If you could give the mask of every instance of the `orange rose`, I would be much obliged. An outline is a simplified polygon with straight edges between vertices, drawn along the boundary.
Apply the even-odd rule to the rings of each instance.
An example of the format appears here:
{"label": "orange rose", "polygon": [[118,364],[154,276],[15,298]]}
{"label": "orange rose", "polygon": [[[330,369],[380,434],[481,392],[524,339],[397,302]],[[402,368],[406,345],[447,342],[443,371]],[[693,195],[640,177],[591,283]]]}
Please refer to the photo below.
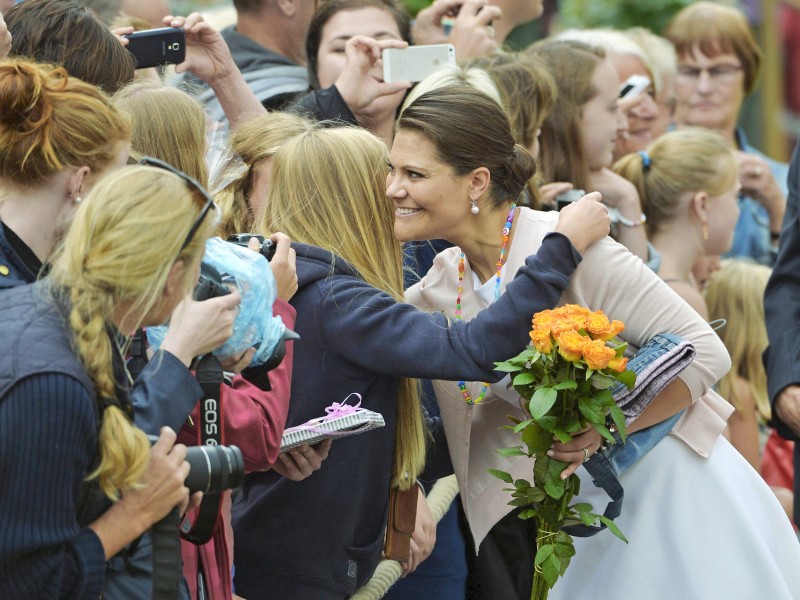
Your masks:
{"label": "orange rose", "polygon": [[567,330],[561,332],[555,336],[558,343],[558,350],[560,355],[565,359],[572,362],[576,362],[582,358],[583,348],[589,340],[588,336],[584,336],[573,330]]}
{"label": "orange rose", "polygon": [[591,334],[594,339],[598,340],[607,341],[612,339],[624,329],[624,324],[620,321],[615,320],[612,322],[600,311],[596,311],[588,317],[586,330]]}
{"label": "orange rose", "polygon": [[583,357],[586,362],[588,367],[593,370],[598,370],[603,369],[609,366],[609,361],[614,358],[616,354],[615,350],[605,345],[605,342],[601,340],[592,340],[585,344],[583,348]]}
{"label": "orange rose", "polygon": [[628,357],[615,357],[609,361],[608,368],[616,372],[620,373],[624,371],[627,367]]}
{"label": "orange rose", "polygon": [[530,337],[535,348],[539,353],[547,354],[551,352],[552,348],[552,340],[549,329],[545,328],[536,328],[530,332]]}
{"label": "orange rose", "polygon": [[532,321],[534,328],[541,327],[545,328],[549,328],[555,320],[552,310],[546,310],[535,314]]}

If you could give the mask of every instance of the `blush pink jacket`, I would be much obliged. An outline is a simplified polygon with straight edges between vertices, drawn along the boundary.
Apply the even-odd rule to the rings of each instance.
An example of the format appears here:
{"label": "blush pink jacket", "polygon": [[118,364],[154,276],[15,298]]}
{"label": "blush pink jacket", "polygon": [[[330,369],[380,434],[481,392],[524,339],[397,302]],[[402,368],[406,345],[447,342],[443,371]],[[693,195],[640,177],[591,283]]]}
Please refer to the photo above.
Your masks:
{"label": "blush pink jacket", "polygon": [[[572,303],[603,310],[609,318],[624,321],[626,328],[621,337],[638,349],[656,333],[672,332],[691,342],[696,348],[695,361],[679,376],[691,392],[692,402],[671,433],[702,456],[708,456],[715,440],[723,431],[732,407],[709,388],[730,369],[730,358],[723,344],[705,321],[638,258],[608,237],[588,248],[559,303]],[[507,505],[509,496],[504,483],[486,472],[490,468],[509,471],[515,479],[531,477],[531,464],[526,457],[502,458],[494,450],[521,444],[517,435],[502,426],[509,424],[508,415],[520,415],[519,408],[489,391],[481,405],[467,406],[455,381],[435,381],[434,385],[466,514],[477,547],[491,527],[513,508]],[[405,300],[423,309],[443,311],[453,319],[456,299],[459,248],[451,248],[439,254],[426,277],[407,291]],[[558,214],[521,208],[513,225],[513,236],[501,285],[501,292],[528,256],[538,250],[544,236],[555,228]],[[466,265],[462,298],[462,319],[469,320],[488,305],[473,291],[471,269]],[[480,393],[481,382],[468,384],[473,399]]]}

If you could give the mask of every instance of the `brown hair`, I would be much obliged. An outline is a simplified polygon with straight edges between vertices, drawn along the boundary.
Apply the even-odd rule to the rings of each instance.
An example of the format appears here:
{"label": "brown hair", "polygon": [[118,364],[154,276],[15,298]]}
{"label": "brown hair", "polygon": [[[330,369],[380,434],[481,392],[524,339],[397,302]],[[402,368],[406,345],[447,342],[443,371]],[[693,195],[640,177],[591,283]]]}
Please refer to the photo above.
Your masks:
{"label": "brown hair", "polygon": [[557,91],[555,80],[542,60],[532,54],[508,53],[495,53],[485,58],[479,59],[471,63],[487,71],[497,87],[509,118],[513,134],[517,142],[528,148],[533,146],[537,132],[541,127],[544,120],[551,111],[557,98]]}
{"label": "brown hair", "polygon": [[10,59],[0,63],[0,177],[18,185],[35,185],[44,182],[68,166],[88,166],[95,172],[101,171],[112,163],[118,153],[120,142],[130,139],[131,131],[130,117],[113,106],[106,94],[96,87],[69,76],[64,68],[38,64],[21,59]]}
{"label": "brown hair", "polygon": [[391,0],[324,0],[320,4],[311,21],[306,38],[306,51],[310,84],[315,89],[319,89],[319,81],[317,76],[318,60],[318,55],[323,35],[323,30],[330,19],[340,12],[353,11],[365,8],[376,8],[388,12],[395,20],[401,35],[401,39],[411,43],[410,19],[405,10]]}
{"label": "brown hair", "polygon": [[133,79],[135,62],[132,56],[106,26],[86,7],[72,0],[26,0],[11,7],[4,17],[9,31],[13,36],[11,56],[27,57],[37,62],[52,63],[63,65],[69,74],[102,88],[111,95],[121,86]]}
{"label": "brown hair", "polygon": [[396,122],[396,130],[410,130],[423,136],[434,144],[438,159],[451,167],[457,175],[464,175],[481,166],[488,168],[491,175],[489,196],[494,207],[502,207],[507,201],[516,201],[536,170],[535,162],[526,149],[515,142],[508,119],[500,106],[487,95],[470,86],[457,85],[443,87],[424,93],[406,108]]}
{"label": "brown hair", "polygon": [[581,119],[583,106],[599,92],[592,84],[592,78],[597,67],[605,57],[605,53],[600,49],[580,42],[568,40],[547,40],[534,44],[528,51],[543,61],[553,76],[558,92],[558,101],[542,124],[540,158],[544,182],[563,181],[573,183],[576,189],[587,189],[589,168],[583,152]]}
{"label": "brown hair", "polygon": [[745,15],[738,9],[716,3],[701,1],[687,6],[675,15],[665,31],[665,36],[675,47],[679,60],[699,49],[705,55],[711,57],[724,53],[731,53],[736,55],[742,66],[744,74],[744,90],[747,94],[753,89],[759,72],[762,54]]}
{"label": "brown hair", "polygon": [[[731,149],[720,135],[707,129],[695,128],[685,128],[664,134],[649,146],[645,153],[632,153],[620,159],[613,167],[614,171],[634,184],[637,189],[647,221],[647,234],[654,234],[664,223],[673,219],[687,202],[687,195],[705,191],[711,196],[721,195],[734,187],[738,177],[738,167]],[[648,158],[645,166],[645,154]]]}

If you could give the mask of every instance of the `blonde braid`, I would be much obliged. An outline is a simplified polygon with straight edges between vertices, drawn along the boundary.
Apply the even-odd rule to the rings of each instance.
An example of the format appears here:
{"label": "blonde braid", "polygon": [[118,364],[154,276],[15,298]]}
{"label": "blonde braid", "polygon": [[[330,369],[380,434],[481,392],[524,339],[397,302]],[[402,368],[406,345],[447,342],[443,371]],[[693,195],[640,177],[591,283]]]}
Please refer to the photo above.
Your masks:
{"label": "blonde braid", "polygon": [[[70,290],[71,309],[69,319],[77,354],[94,384],[98,398],[116,398],[116,388],[113,370],[113,347],[106,324],[114,304],[114,299],[109,292],[84,280]],[[98,445],[100,449],[100,461],[98,467],[86,478],[91,480],[96,478],[104,494],[112,500],[119,499],[119,490],[136,484],[143,475],[149,456],[148,450],[149,442],[143,432],[132,425],[129,418],[119,407],[111,405],[102,410]]]}

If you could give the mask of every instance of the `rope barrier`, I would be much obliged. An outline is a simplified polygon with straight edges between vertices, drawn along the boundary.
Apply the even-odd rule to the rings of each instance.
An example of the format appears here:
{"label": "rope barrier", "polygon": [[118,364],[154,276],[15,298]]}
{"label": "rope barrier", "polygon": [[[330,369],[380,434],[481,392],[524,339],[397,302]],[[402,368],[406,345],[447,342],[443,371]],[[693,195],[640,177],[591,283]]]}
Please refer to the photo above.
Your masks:
{"label": "rope barrier", "polygon": [[[379,564],[370,580],[352,596],[352,600],[380,600],[388,591],[399,579],[403,572],[401,564],[397,561],[384,559]],[[427,496],[427,500],[434,518],[437,524],[448,510],[459,490],[455,475],[451,475],[437,481]]]}

